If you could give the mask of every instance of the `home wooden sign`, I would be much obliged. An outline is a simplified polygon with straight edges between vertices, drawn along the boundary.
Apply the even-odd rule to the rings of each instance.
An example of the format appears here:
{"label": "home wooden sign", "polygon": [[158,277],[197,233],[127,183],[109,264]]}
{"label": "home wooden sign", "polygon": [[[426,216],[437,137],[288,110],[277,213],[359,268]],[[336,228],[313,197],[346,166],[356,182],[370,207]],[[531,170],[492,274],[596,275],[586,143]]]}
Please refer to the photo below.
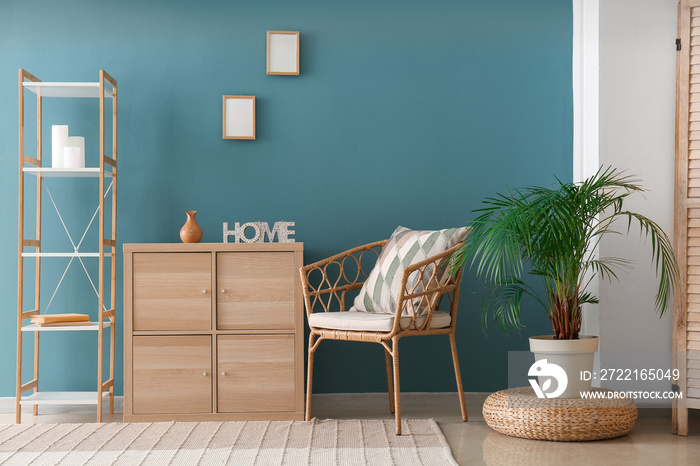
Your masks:
{"label": "home wooden sign", "polygon": [[[265,242],[265,238],[267,237],[268,242],[273,242],[276,235],[277,241],[281,243],[295,242],[295,239],[288,237],[295,234],[295,230],[289,228],[295,226],[295,222],[279,221],[274,223],[271,231],[268,222],[257,222],[249,222],[241,224],[235,221],[233,230],[229,230],[229,226],[227,222],[223,222],[223,243],[229,243],[229,235],[234,237],[234,243],[260,243]],[[252,230],[254,234],[250,237],[246,236],[246,230]]]}

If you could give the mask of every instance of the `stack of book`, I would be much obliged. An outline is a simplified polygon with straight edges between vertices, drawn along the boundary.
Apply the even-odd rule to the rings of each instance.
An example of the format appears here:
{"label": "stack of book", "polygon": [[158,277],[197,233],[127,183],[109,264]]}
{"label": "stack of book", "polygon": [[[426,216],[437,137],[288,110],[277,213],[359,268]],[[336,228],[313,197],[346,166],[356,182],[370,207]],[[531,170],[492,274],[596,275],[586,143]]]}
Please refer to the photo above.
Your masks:
{"label": "stack of book", "polygon": [[31,318],[32,323],[36,324],[36,325],[45,327],[52,326],[72,326],[91,325],[88,314],[76,314],[72,313],[70,314],[51,314],[37,315]]}

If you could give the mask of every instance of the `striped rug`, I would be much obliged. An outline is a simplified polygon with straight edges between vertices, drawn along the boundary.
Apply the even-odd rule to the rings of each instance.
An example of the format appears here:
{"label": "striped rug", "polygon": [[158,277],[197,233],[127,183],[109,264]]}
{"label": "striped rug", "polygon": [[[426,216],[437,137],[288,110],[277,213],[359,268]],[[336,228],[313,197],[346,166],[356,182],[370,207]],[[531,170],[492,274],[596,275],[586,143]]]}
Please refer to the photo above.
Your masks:
{"label": "striped rug", "polygon": [[189,465],[431,465],[456,465],[444,436],[434,420],[403,420],[403,436],[394,435],[394,420],[313,420],[308,422],[294,421],[129,423],[40,424],[0,425],[0,465],[7,465]]}

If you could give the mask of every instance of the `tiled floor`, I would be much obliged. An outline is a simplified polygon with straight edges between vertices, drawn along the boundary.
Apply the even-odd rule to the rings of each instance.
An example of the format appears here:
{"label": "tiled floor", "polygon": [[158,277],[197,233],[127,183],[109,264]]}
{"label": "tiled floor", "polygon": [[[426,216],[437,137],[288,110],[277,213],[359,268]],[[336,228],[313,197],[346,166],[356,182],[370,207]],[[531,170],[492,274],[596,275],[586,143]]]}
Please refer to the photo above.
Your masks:
{"label": "tiled floor", "polygon": [[[639,419],[635,427],[629,435],[616,439],[591,442],[550,442],[513,438],[496,433],[486,425],[481,414],[481,407],[487,394],[467,393],[469,421],[462,423],[456,394],[429,394],[407,393],[402,395],[402,413],[405,418],[434,418],[441,428],[452,450],[454,456],[460,465],[564,465],[568,466],[585,465],[700,465],[700,412],[692,410],[688,437],[681,437],[671,434],[670,410],[653,409],[641,410]],[[392,418],[388,410],[388,400],[386,394],[371,394],[325,395],[315,395],[312,413],[317,418],[355,419],[360,418]],[[94,408],[73,407],[69,408],[44,408],[39,416],[33,416],[30,411],[23,414],[23,422],[95,422]],[[5,408],[0,414],[0,423],[13,423],[15,419],[14,413]],[[104,422],[121,422],[121,414],[104,415]]]}
{"label": "tiled floor", "polygon": [[[481,409],[487,394],[467,393],[468,422],[462,422],[456,393],[448,394],[427,394],[407,393],[402,395],[402,415],[406,418],[434,418],[441,428],[452,450],[453,455],[460,465],[539,465],[627,465],[700,465],[700,412],[692,412],[688,438],[671,434],[670,410],[654,409],[641,410],[639,420],[630,434],[617,439],[589,442],[554,442],[522,439],[505,436],[490,429],[483,420]],[[341,418],[389,416],[387,395],[381,394],[363,395],[320,395],[314,400],[313,413],[318,418],[330,417]]]}

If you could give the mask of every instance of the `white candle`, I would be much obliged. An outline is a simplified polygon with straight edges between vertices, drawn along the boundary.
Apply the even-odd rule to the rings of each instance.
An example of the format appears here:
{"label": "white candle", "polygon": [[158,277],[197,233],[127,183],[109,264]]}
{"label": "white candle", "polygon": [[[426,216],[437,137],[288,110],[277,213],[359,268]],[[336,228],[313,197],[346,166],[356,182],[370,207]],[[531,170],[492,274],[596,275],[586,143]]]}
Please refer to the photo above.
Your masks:
{"label": "white candle", "polygon": [[63,158],[64,154],[64,149],[67,145],[69,129],[67,125],[52,125],[52,168],[64,168]]}
{"label": "white candle", "polygon": [[69,168],[85,168],[85,141],[84,137],[71,136],[67,138],[67,142],[66,147],[76,147],[80,149],[80,159],[77,166],[73,166]]}
{"label": "white candle", "polygon": [[68,146],[64,148],[64,168],[84,168],[81,165],[81,151],[80,147]]}

